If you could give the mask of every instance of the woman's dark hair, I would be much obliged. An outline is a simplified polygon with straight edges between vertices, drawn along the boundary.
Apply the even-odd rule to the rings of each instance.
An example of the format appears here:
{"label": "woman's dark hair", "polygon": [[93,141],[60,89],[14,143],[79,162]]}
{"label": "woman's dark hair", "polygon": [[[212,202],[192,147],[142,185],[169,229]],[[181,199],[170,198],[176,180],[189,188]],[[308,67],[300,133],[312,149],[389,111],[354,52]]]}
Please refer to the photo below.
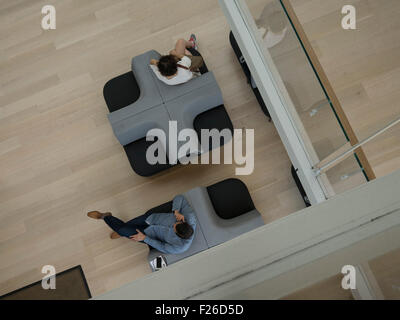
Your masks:
{"label": "woman's dark hair", "polygon": [[166,77],[171,76],[177,73],[177,63],[179,60],[176,56],[172,55],[163,55],[159,60],[158,64],[157,64],[159,72],[164,76]]}
{"label": "woman's dark hair", "polygon": [[181,222],[183,223],[178,223],[176,226],[176,232],[179,237],[183,239],[188,239],[192,236],[194,231],[192,227],[186,222]]}

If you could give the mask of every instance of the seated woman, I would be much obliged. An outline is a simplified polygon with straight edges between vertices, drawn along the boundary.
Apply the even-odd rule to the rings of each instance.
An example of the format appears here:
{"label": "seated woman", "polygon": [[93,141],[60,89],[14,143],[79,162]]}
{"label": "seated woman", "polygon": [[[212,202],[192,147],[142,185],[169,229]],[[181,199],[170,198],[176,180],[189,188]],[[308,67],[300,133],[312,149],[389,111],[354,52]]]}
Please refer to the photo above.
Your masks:
{"label": "seated woman", "polygon": [[150,60],[150,66],[158,78],[160,80],[169,85],[176,85],[184,83],[192,79],[203,63],[203,59],[199,56],[193,56],[186,48],[194,48],[197,50],[196,36],[192,34],[189,40],[179,39],[176,44],[174,49],[169,52],[169,55],[162,56],[159,61],[154,59]]}

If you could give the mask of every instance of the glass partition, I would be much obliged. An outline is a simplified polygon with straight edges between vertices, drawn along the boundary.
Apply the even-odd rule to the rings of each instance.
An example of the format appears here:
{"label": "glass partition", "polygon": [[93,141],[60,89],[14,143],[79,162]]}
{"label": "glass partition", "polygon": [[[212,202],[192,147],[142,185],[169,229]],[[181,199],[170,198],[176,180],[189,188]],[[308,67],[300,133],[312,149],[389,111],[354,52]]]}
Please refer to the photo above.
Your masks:
{"label": "glass partition", "polygon": [[[230,2],[221,0],[226,7],[234,30],[238,35],[255,74],[264,98],[272,98],[278,130],[285,141],[295,137],[300,141],[302,152],[302,172],[307,172],[307,165],[311,164],[319,187],[323,189],[326,197],[348,190],[375,178],[400,169],[400,105],[397,101],[400,96],[400,55],[398,50],[400,27],[400,1],[387,0],[384,5],[354,0],[348,0],[357,10],[357,29],[349,31],[341,28],[343,1],[333,0],[327,5],[321,3],[316,10],[311,10],[311,4],[301,0],[234,0]],[[288,153],[293,152],[297,147],[288,143]],[[288,134],[282,128],[282,123],[289,127]]]}
{"label": "glass partition", "polygon": [[400,169],[400,123],[398,123],[372,140],[366,143],[363,147],[365,153],[374,169],[375,173],[379,177],[387,175],[395,171]]}
{"label": "glass partition", "polygon": [[326,171],[325,174],[334,192],[334,194],[338,194],[347,191],[365,183],[366,181],[365,173],[359,162],[357,155],[353,153],[352,155]]}
{"label": "glass partition", "polygon": [[[266,60],[275,73],[277,84],[285,100],[285,106],[290,114],[311,158],[311,162],[315,165],[343,147],[350,147],[349,138],[332,104],[331,98],[329,97],[309,56],[281,1],[277,0],[246,0],[247,7],[254,21],[253,28],[259,44],[262,48]],[[323,185],[327,198],[366,182],[367,178],[358,158],[354,155],[346,159],[340,167],[329,169],[324,176],[318,180]]]}
{"label": "glass partition", "polygon": [[282,81],[291,103],[286,104],[293,117],[299,119],[297,126],[304,139],[310,142],[317,157],[317,163],[345,144],[348,139],[332,107],[331,102],[319,80],[297,35],[279,0],[248,0],[246,2],[256,25],[258,34],[264,49],[269,53]]}
{"label": "glass partition", "polygon": [[[313,6],[312,1],[292,0],[279,0],[283,7],[290,16],[295,15],[307,39],[312,45],[334,89],[337,98],[348,119],[355,137],[359,141],[363,141],[389,125],[393,121],[400,118],[400,67],[399,63],[400,59],[399,43],[400,35],[400,0],[370,1],[349,0],[345,3],[341,0],[330,0]],[[400,169],[400,164],[398,153],[400,147],[399,140],[399,132],[394,129],[364,145],[363,150],[375,176],[379,177]],[[345,4],[353,6],[355,10],[356,25],[354,30],[344,30],[341,26],[341,19],[346,15],[342,13],[342,8]]]}

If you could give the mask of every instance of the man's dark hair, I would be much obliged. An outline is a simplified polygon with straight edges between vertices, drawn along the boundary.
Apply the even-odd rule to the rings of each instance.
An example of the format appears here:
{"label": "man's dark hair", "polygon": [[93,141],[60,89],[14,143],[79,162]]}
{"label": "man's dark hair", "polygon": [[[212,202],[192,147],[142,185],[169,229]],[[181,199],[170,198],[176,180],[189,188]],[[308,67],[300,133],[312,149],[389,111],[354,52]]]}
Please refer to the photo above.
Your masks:
{"label": "man's dark hair", "polygon": [[177,73],[177,62],[179,61],[176,56],[172,55],[165,55],[160,58],[158,63],[157,65],[158,69],[161,74],[162,75],[166,77],[171,76]]}
{"label": "man's dark hair", "polygon": [[183,239],[188,239],[192,236],[194,231],[192,227],[186,222],[181,222],[183,223],[178,223],[176,226],[176,232],[179,237]]}

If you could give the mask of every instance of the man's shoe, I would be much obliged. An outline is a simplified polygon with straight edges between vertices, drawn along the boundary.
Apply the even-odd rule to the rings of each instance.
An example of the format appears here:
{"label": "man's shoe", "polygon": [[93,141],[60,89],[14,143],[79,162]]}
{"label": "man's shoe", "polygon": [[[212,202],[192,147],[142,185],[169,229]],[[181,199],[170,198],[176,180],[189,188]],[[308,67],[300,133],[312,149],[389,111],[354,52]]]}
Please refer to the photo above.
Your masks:
{"label": "man's shoe", "polygon": [[192,33],[189,39],[190,40],[188,41],[193,43],[193,48],[196,50],[198,50],[197,39],[195,35],[193,34]]}
{"label": "man's shoe", "polygon": [[112,214],[109,212],[105,213],[101,213],[98,211],[92,211],[87,213],[87,216],[94,219],[102,219],[107,216],[111,216]]}
{"label": "man's shoe", "polygon": [[110,236],[111,239],[117,239],[121,237],[118,233],[114,231],[114,232],[111,233]]}

